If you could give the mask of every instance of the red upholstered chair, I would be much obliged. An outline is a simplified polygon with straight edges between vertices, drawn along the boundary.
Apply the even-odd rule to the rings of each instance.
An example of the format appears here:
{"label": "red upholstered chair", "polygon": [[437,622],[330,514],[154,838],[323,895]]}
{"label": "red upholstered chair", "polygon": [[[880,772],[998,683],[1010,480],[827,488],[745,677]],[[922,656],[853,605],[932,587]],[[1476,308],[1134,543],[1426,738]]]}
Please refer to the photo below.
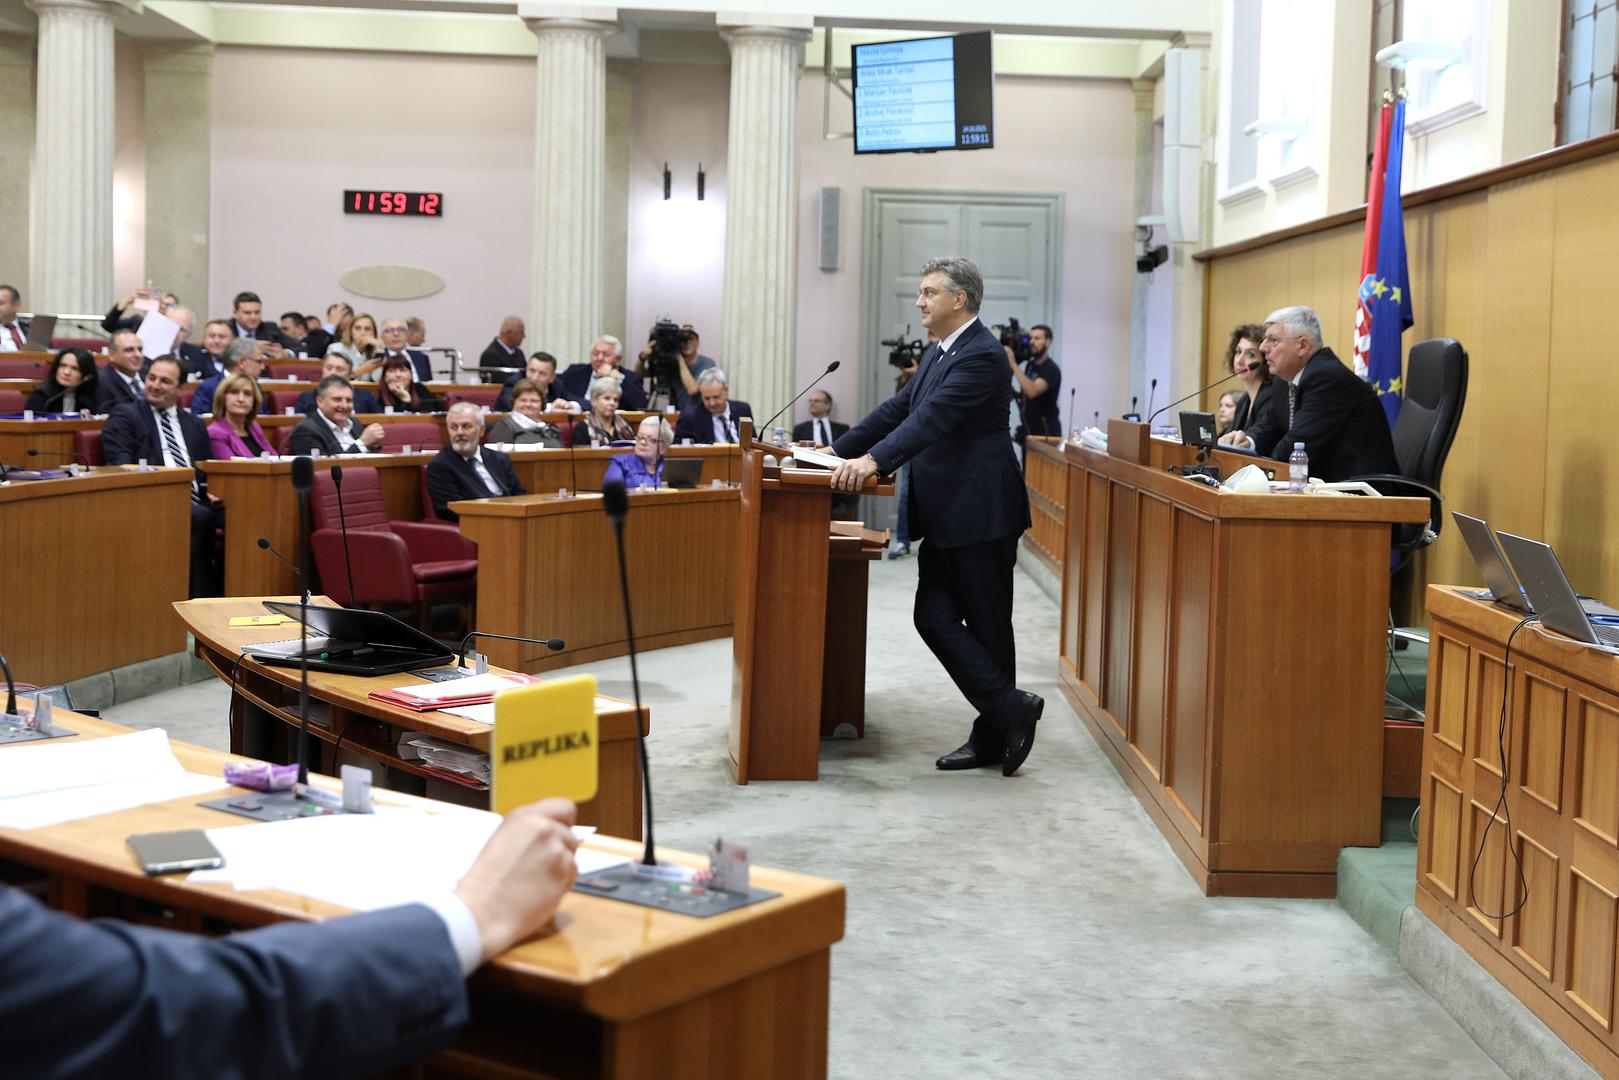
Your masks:
{"label": "red upholstered chair", "polygon": [[292,434],[295,429],[295,425],[285,425],[266,429],[266,433],[271,437],[275,444],[278,455],[287,456],[290,452],[290,443]]}
{"label": "red upholstered chair", "polygon": [[458,384],[445,390],[442,395],[447,407],[463,401],[482,406],[493,407],[503,387],[498,384]]}
{"label": "red upholstered chair", "polygon": [[420,498],[423,513],[423,521],[430,522],[448,524],[454,527],[453,523],[448,523],[438,516],[432,502],[426,479],[426,470],[425,465],[419,472]]}
{"label": "red upholstered chair", "polygon": [[189,409],[190,404],[196,390],[198,383],[191,382],[181,383],[178,394],[178,404],[180,408]]}
{"label": "red upholstered chair", "polygon": [[6,378],[10,379],[19,378],[37,381],[44,378],[48,365],[46,361],[30,359],[0,359],[0,378]]}
{"label": "red upholstered chair", "polygon": [[383,424],[384,436],[382,442],[383,451],[393,453],[401,452],[404,446],[411,446],[413,451],[426,450],[438,451],[444,446],[442,430],[436,423],[401,422]]}
{"label": "red upholstered chair", "polygon": [[0,414],[9,413],[21,413],[25,403],[25,396],[20,390],[0,389]]}
{"label": "red upholstered chair", "polygon": [[336,487],[327,469],[316,470],[311,501],[312,524],[311,549],[324,593],[344,605],[356,603],[377,607],[415,607],[419,627],[427,631],[431,625],[431,606],[435,601],[453,599],[460,603],[469,627],[478,565],[476,545],[462,537],[454,524],[394,521],[388,519],[376,468],[344,465],[342,509],[346,517],[355,596],[349,594]]}
{"label": "red upholstered chair", "polygon": [[93,429],[74,431],[74,437],[73,448],[74,452],[82,456],[87,464],[93,466],[98,466],[103,464],[101,445],[101,439],[102,431],[98,428]]}
{"label": "red upholstered chair", "polygon": [[295,407],[303,391],[302,389],[278,389],[268,391],[264,412],[269,415],[285,415],[288,409]]}

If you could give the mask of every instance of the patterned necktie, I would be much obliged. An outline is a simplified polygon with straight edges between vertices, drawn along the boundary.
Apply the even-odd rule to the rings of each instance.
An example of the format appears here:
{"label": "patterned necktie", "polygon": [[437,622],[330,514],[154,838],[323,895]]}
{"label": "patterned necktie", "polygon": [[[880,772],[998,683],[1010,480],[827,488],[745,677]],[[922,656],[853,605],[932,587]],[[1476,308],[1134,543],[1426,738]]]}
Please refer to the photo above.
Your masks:
{"label": "patterned necktie", "polygon": [[1289,398],[1288,409],[1289,430],[1292,428],[1297,406],[1298,387],[1293,383],[1288,383],[1288,396]]}
{"label": "patterned necktie", "polygon": [[[183,443],[179,438],[168,409],[158,412],[163,437],[169,458],[175,467],[185,467],[191,464]],[[194,500],[200,501],[201,495],[195,475],[192,481],[192,494]]]}

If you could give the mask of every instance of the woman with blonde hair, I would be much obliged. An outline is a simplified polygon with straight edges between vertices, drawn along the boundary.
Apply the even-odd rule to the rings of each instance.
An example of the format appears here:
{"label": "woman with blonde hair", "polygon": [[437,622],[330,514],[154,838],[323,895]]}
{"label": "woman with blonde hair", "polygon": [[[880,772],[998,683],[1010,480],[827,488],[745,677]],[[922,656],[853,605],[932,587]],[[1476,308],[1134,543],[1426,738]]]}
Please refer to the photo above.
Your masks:
{"label": "woman with blonde hair", "polygon": [[256,420],[263,403],[262,392],[256,381],[240,372],[225,376],[215,391],[214,410],[218,417],[207,428],[214,458],[254,458],[273,453],[272,443]]}

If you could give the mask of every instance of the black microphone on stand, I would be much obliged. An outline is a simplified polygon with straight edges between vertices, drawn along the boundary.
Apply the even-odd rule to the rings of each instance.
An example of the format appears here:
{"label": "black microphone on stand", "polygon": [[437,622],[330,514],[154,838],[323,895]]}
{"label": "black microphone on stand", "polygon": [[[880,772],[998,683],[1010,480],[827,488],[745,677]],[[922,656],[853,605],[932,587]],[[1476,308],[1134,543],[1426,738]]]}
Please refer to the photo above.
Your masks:
{"label": "black microphone on stand", "polygon": [[1148,410],[1150,414],[1152,411],[1152,406],[1158,380],[1154,377],[1151,381],[1150,388]]}
{"label": "black microphone on stand", "polygon": [[635,644],[623,541],[623,530],[630,503],[624,485],[617,480],[604,484],[602,493],[604,510],[614,529],[617,544],[619,572],[626,625],[626,632],[638,731],[645,806],[645,843],[642,866],[656,866],[653,827],[654,815],[645,732],[642,723],[642,711]]}
{"label": "black microphone on stand", "polygon": [[286,557],[273,547],[267,537],[260,536],[256,545],[262,550],[268,551],[290,569],[299,579],[301,593],[304,597],[308,597],[308,591],[299,567],[290,562]]}
{"label": "black microphone on stand", "polygon": [[14,717],[19,715],[18,710],[14,679],[8,662],[4,654],[0,652],[0,669],[4,670],[7,687],[7,694],[4,715]]}
{"label": "black microphone on stand", "polygon": [[355,593],[349,544],[346,528],[346,516],[342,494],[342,467],[334,463],[329,470],[336,492],[340,519],[340,523],[347,575],[348,591],[348,604],[352,606],[357,603]]}
{"label": "black microphone on stand", "polygon": [[1069,423],[1071,427],[1076,423],[1074,412],[1074,402],[1077,391],[1077,387],[1071,387],[1070,392],[1069,415]]}
{"label": "black microphone on stand", "polygon": [[[308,648],[308,631],[307,618],[309,595],[307,588],[302,591],[300,599],[300,689],[299,693],[300,733],[297,783],[304,786],[308,783],[309,717]],[[309,581],[310,541],[308,526],[308,503],[313,481],[313,461],[307,456],[297,456],[292,460],[291,477],[298,503],[299,521],[301,581]]]}
{"label": "black microphone on stand", "polygon": [[89,462],[86,456],[80,453],[74,452],[47,450],[42,450],[38,448],[29,448],[26,452],[29,457],[46,456],[71,459],[78,464],[89,467]]}
{"label": "black microphone on stand", "polygon": [[1141,417],[1137,410],[1138,396],[1133,395],[1130,410],[1122,415],[1122,419],[1139,422]]}
{"label": "black microphone on stand", "polygon": [[554,637],[543,639],[486,632],[472,631],[464,637],[458,650],[459,654],[458,666],[465,667],[467,648],[473,638],[480,637],[544,645],[552,651],[562,651],[566,646],[564,639]]}
{"label": "black microphone on stand", "polygon": [[1174,406],[1199,396],[1216,386],[1229,380],[1238,377],[1242,374],[1259,369],[1264,361],[1259,361],[1251,364],[1242,372],[1233,372],[1181,398],[1167,404],[1148,417],[1148,424],[1160,414]]}
{"label": "black microphone on stand", "polygon": [[761,425],[757,426],[755,430],[758,434],[763,435],[777,419],[785,413],[824,377],[840,368],[840,361],[834,360],[828,365],[826,369],[802,390],[785,406]]}

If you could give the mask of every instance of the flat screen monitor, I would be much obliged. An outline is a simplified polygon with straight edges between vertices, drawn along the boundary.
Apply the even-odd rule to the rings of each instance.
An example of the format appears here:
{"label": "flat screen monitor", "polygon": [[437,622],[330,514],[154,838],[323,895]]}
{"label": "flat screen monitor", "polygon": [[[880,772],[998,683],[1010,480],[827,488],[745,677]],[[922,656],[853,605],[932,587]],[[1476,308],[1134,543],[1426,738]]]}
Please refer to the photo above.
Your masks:
{"label": "flat screen monitor", "polygon": [[992,148],[994,144],[992,34],[987,31],[952,36],[854,45],[854,138],[856,154]]}

